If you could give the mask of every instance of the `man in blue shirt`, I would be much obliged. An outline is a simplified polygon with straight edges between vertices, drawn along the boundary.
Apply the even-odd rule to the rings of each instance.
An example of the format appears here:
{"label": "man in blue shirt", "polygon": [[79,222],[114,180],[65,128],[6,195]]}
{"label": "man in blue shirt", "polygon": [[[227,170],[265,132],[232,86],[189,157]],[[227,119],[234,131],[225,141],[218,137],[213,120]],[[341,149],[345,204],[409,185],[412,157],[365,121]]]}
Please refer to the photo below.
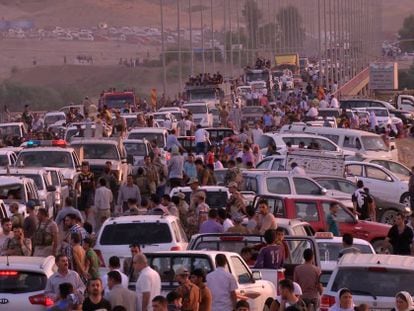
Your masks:
{"label": "man in blue shirt", "polygon": [[208,215],[208,220],[205,221],[201,224],[200,229],[200,233],[223,233],[224,229],[222,225],[217,220],[218,214],[217,209],[210,209]]}

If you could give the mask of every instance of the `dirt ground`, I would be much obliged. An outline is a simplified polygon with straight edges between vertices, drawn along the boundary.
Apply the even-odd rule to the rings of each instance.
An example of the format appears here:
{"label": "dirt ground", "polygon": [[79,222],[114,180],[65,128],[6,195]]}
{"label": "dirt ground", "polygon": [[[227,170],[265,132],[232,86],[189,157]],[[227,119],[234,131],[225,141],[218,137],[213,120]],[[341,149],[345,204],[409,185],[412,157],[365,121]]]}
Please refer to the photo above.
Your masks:
{"label": "dirt ground", "polygon": [[399,140],[396,141],[399,154],[399,161],[407,166],[411,168],[414,164],[414,139],[412,138],[407,138]]}

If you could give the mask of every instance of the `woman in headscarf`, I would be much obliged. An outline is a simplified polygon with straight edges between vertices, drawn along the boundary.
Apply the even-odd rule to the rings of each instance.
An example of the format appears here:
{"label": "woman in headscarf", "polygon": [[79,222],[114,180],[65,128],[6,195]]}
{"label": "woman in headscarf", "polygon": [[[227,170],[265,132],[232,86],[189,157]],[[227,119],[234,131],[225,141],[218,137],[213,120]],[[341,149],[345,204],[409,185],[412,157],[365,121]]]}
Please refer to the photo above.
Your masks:
{"label": "woman in headscarf", "polygon": [[412,296],[408,292],[404,291],[400,291],[395,297],[395,308],[392,309],[392,311],[409,311],[414,310],[414,305]]}
{"label": "woman in headscarf", "polygon": [[338,291],[338,295],[336,299],[336,303],[328,310],[330,311],[354,311],[355,306],[353,302],[352,294],[350,290],[346,288],[343,288]]}

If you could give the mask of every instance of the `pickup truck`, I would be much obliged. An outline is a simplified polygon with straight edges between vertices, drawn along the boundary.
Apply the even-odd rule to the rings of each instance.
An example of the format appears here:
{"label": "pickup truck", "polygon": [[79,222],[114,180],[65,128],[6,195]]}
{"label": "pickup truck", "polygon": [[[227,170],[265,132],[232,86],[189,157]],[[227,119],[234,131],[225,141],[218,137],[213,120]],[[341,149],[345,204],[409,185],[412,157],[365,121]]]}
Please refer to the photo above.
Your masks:
{"label": "pickup truck", "polygon": [[248,301],[250,305],[250,310],[266,310],[276,296],[276,289],[272,282],[262,280],[259,272],[252,272],[240,255],[236,253],[222,251],[167,251],[165,252],[146,253],[148,260],[150,266],[160,274],[162,287],[161,290],[163,295],[176,288],[178,284],[175,280],[175,273],[178,268],[183,266],[190,271],[199,268],[203,269],[207,274],[215,269],[215,258],[217,254],[224,254],[227,259],[227,269],[235,278],[238,284],[237,294],[249,297]]}
{"label": "pickup truck", "polygon": [[[241,250],[245,247],[250,247],[254,252],[259,250],[265,243],[263,236],[254,234],[250,235],[244,235],[226,233],[222,234],[200,234],[192,237],[188,249],[191,250],[198,250],[217,251],[241,253]],[[304,263],[303,256],[304,249],[311,248],[315,255],[315,264],[320,267],[319,253],[316,242],[313,237],[307,236],[285,236],[284,240],[289,250],[289,255],[284,264],[282,269],[275,270],[273,269],[253,269],[253,272],[259,271],[263,279],[272,282],[276,289],[278,289],[278,282],[282,279],[287,278],[293,280],[293,273],[296,266]]]}

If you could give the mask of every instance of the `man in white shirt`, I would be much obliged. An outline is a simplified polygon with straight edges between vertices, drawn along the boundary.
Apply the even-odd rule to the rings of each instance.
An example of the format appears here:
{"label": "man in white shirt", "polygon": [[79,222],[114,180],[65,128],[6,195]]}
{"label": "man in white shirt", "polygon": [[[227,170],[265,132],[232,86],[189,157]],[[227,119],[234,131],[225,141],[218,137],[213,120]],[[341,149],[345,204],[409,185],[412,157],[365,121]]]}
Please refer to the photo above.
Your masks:
{"label": "man in white shirt", "polygon": [[335,98],[335,95],[331,95],[330,109],[331,108],[333,108],[338,109],[339,107],[339,102],[337,98]]}
{"label": "man in white shirt", "polygon": [[197,129],[194,135],[195,135],[196,153],[197,155],[201,153],[204,154],[206,153],[206,147],[209,136],[209,134],[206,130],[201,127],[201,125],[197,125]]}
{"label": "man in white shirt", "polygon": [[154,270],[148,266],[147,257],[143,254],[136,254],[133,259],[133,263],[136,270],[139,271],[139,276],[136,283],[137,309],[137,311],[152,311],[152,307],[151,302],[154,297],[160,295],[161,291],[161,280],[159,274]]}
{"label": "man in white shirt", "polygon": [[319,108],[323,109],[328,108],[328,101],[323,98],[319,103]]}
{"label": "man in white shirt", "polygon": [[318,110],[313,104],[306,114],[307,117],[313,119],[315,119],[318,115]]}
{"label": "man in white shirt", "polygon": [[306,176],[306,174],[305,170],[296,163],[297,162],[292,162],[291,167],[292,170],[290,172],[291,175],[300,176]]}
{"label": "man in white shirt", "polygon": [[100,178],[99,181],[100,187],[97,188],[95,192],[94,204],[96,211],[96,221],[95,219],[96,226],[95,230],[98,231],[105,220],[111,216],[111,212],[110,210],[113,199],[113,195],[111,190],[106,187],[106,181],[104,178]]}
{"label": "man in white shirt", "polygon": [[261,128],[259,123],[256,123],[255,126],[255,128],[251,130],[253,143],[256,144],[258,144],[260,138],[263,134],[263,130]]}
{"label": "man in white shirt", "polygon": [[[115,256],[113,256],[109,258],[109,270],[112,271],[117,271],[120,273],[122,281],[121,282],[122,287],[127,288],[129,283],[128,276],[121,272],[120,267],[120,261],[119,257]],[[109,291],[108,282],[108,275],[106,274],[102,276],[102,287],[104,290],[105,295],[107,295]]]}
{"label": "man in white shirt", "polygon": [[206,278],[207,280],[207,286],[210,290],[212,295],[212,311],[230,311],[234,310],[237,302],[237,296],[236,291],[238,287],[237,281],[232,274],[228,272],[225,268],[227,261],[225,255],[221,254],[217,254],[215,260],[216,266],[216,270],[208,274]]}

